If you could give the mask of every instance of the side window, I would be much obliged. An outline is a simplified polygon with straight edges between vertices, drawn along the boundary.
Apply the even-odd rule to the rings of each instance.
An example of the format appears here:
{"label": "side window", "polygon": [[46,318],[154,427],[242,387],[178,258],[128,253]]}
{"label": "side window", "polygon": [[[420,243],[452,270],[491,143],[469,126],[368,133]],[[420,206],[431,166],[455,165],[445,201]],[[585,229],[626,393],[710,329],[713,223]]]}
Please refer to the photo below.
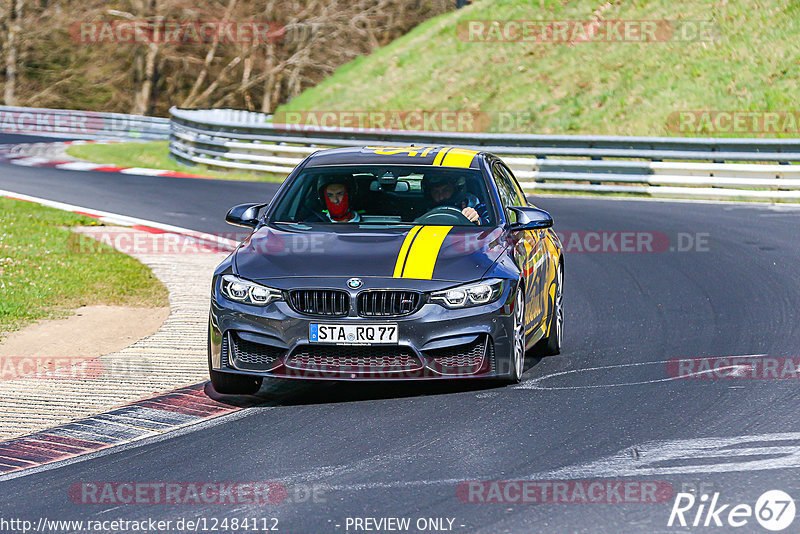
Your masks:
{"label": "side window", "polygon": [[515,195],[517,198],[516,206],[527,206],[528,204],[525,194],[524,194],[512,172],[504,165],[499,164],[500,171],[506,176],[513,190],[515,191]]}
{"label": "side window", "polygon": [[519,200],[514,185],[507,175],[503,171],[500,165],[496,163],[492,168],[493,176],[498,188],[498,191],[506,217],[511,223],[515,223],[517,219],[516,214],[507,208],[510,206],[515,206],[519,205]]}

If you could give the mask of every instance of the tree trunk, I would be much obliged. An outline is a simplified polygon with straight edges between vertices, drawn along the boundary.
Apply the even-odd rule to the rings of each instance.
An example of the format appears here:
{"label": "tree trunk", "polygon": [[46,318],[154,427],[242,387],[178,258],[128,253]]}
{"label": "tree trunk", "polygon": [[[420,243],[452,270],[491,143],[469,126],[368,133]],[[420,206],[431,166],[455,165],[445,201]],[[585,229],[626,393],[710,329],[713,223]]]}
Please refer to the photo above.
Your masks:
{"label": "tree trunk", "polygon": [[[155,80],[157,76],[156,69],[160,45],[157,39],[153,38],[147,45],[147,50],[144,61],[144,70],[141,85],[135,97],[132,114],[143,115],[149,114],[153,106],[152,102],[154,89]],[[159,21],[157,0],[150,0],[146,10],[145,17],[149,18],[155,22]]]}
{"label": "tree trunk", "polygon": [[10,8],[8,18],[8,26],[5,63],[6,77],[4,87],[4,101],[5,105],[12,106],[17,104],[16,94],[17,72],[19,41],[24,4],[24,0],[10,0]]}
{"label": "tree trunk", "polygon": [[214,81],[206,88],[202,94],[198,96],[194,102],[202,103],[209,99],[220,83],[226,76],[228,72],[241,62],[242,58],[241,56],[237,56],[222,69]]}
{"label": "tree trunk", "polygon": [[273,43],[268,43],[267,45],[265,65],[264,69],[267,75],[264,85],[262,100],[261,112],[266,114],[274,112],[272,105],[272,95],[276,82],[276,74],[273,70],[275,63],[275,52]]}
{"label": "tree trunk", "polygon": [[[202,69],[195,81],[189,94],[186,99],[182,102],[181,107],[190,107],[195,101],[197,95],[208,74],[209,69],[214,58],[215,58],[219,42],[218,40],[214,40],[206,55]],[[236,4],[237,0],[229,0],[229,3],[224,14],[222,22],[223,26],[227,22]]]}
{"label": "tree trunk", "polygon": [[252,111],[254,108],[251,96],[247,88],[249,83],[252,70],[253,59],[252,54],[253,49],[251,47],[248,53],[247,53],[244,61],[242,77],[240,86],[240,90],[243,94],[243,97],[245,101],[245,106],[247,110]]}

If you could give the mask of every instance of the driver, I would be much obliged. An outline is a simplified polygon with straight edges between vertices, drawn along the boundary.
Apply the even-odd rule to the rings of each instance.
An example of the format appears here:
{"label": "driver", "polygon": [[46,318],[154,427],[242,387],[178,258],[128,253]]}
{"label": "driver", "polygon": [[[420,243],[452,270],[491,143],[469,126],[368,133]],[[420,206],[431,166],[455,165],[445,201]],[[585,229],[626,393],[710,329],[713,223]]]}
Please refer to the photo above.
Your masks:
{"label": "driver", "polygon": [[421,184],[426,197],[431,204],[431,208],[446,206],[457,208],[467,219],[476,224],[489,224],[489,214],[487,206],[478,199],[475,195],[463,190],[457,183],[457,178],[450,176],[425,176]]}
{"label": "driver", "polygon": [[350,206],[350,189],[346,181],[339,179],[333,179],[320,188],[320,195],[326,207],[325,212],[331,222],[341,223],[350,222],[360,222],[360,215]]}

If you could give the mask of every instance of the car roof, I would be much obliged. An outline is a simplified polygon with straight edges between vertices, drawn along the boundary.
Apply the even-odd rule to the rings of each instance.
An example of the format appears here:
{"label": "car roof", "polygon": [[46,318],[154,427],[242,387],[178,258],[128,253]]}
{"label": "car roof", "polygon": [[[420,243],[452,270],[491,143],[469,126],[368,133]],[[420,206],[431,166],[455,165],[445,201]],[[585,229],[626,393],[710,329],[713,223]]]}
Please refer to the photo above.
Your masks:
{"label": "car roof", "polygon": [[481,159],[489,154],[463,148],[435,146],[367,146],[363,147],[351,147],[323,150],[316,152],[309,157],[305,167],[372,164],[411,165],[421,165],[479,169]]}

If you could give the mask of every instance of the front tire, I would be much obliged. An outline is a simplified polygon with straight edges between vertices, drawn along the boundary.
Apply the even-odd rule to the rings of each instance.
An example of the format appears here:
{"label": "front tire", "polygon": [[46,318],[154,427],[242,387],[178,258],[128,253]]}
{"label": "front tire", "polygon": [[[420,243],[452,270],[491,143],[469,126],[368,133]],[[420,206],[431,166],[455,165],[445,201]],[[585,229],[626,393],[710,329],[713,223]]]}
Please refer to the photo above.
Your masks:
{"label": "front tire", "polygon": [[[209,333],[207,343],[208,363],[209,374],[212,386],[217,393],[224,394],[241,394],[245,395],[254,394],[260,389],[263,381],[262,377],[225,373],[213,369],[211,355],[211,334]],[[209,323],[209,332],[211,331],[211,323]]]}
{"label": "front tire", "polygon": [[525,357],[525,301],[523,289],[519,286],[516,293],[513,316],[513,337],[511,354],[509,359],[510,363],[510,368],[508,382],[511,384],[516,384],[520,382],[524,371]]}

